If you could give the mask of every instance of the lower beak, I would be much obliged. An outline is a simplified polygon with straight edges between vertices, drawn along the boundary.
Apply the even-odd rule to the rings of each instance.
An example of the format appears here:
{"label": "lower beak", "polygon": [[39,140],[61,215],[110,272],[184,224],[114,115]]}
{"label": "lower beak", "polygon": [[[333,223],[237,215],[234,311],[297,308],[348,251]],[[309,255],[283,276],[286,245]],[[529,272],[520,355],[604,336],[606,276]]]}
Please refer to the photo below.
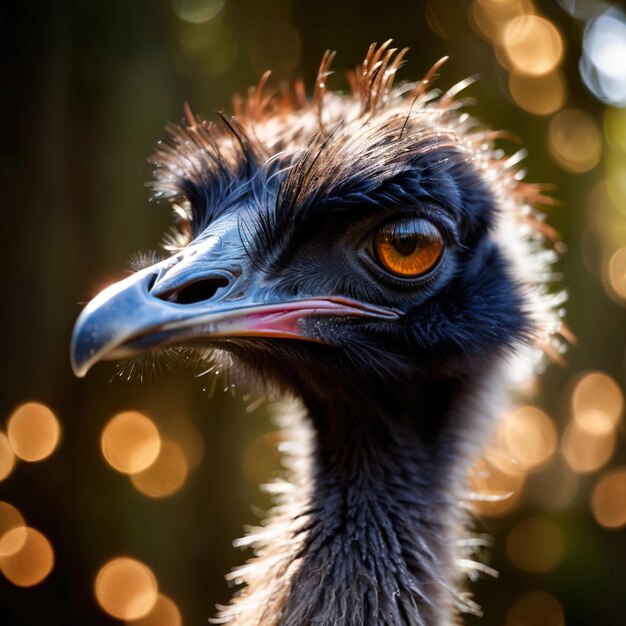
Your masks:
{"label": "lower beak", "polygon": [[77,320],[72,337],[71,352],[72,367],[77,376],[83,377],[93,364],[101,360],[114,360],[127,358],[172,345],[182,345],[213,338],[244,337],[266,337],[285,338],[330,343],[307,333],[302,322],[309,318],[332,317],[372,318],[382,320],[394,319],[399,315],[391,309],[366,304],[346,298],[328,297],[298,299],[265,303],[255,302],[254,292],[234,302],[212,299],[191,304],[182,304],[157,297],[150,292],[156,275],[150,267],[105,289],[86,306]]}

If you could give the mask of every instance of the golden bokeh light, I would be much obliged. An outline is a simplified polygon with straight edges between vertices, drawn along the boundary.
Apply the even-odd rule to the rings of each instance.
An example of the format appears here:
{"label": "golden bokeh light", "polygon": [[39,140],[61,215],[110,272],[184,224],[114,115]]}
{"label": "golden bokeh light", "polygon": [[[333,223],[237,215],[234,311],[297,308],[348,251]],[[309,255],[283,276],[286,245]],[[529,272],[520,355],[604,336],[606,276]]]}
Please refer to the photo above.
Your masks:
{"label": "golden bokeh light", "polygon": [[597,409],[590,409],[575,413],[575,418],[580,428],[592,435],[601,436],[609,434],[618,422],[607,412],[599,408]]}
{"label": "golden bokeh light", "polygon": [[60,426],[56,417],[49,407],[37,402],[28,402],[18,407],[9,418],[7,429],[8,438],[16,456],[25,461],[33,462],[45,459],[53,452],[60,440]]}
{"label": "golden bokeh light", "polygon": [[610,258],[606,268],[606,283],[608,287],[609,294],[621,304],[626,304],[626,247],[622,247],[614,252]]}
{"label": "golden bokeh light", "polygon": [[0,557],[7,557],[18,553],[24,546],[28,538],[28,528],[25,526],[18,526],[4,533],[0,539]]}
{"label": "golden bokeh light", "polygon": [[96,578],[95,587],[95,594],[98,602],[104,611],[119,619],[126,620],[136,620],[148,615],[157,602],[158,592],[157,581],[152,571],[144,564],[134,559],[126,557],[119,557],[110,561],[101,568]]}
{"label": "golden bokeh light", "polygon": [[574,173],[583,173],[592,169],[599,163],[602,147],[602,136],[596,123],[590,115],[582,110],[568,109],[561,111],[554,116],[550,122],[548,134],[547,147],[552,158],[562,169]]}
{"label": "golden bokeh light", "polygon": [[101,440],[101,449],[105,458],[110,465],[121,473],[133,474],[144,470],[157,460],[161,447],[161,439],[158,429],[152,420],[139,412],[129,411],[117,414],[107,424],[102,433]]}
{"label": "golden bokeh light", "polygon": [[[13,554],[22,548],[26,540],[27,536],[24,519],[20,512],[13,506],[6,502],[0,502],[0,557]],[[9,532],[18,529],[22,532],[9,533]]]}
{"label": "golden bokeh light", "polygon": [[0,557],[0,569],[9,581],[19,587],[31,587],[43,581],[50,573],[54,565],[54,553],[52,547],[46,537],[38,531],[32,528],[17,527],[10,530],[4,535],[2,540],[3,544],[15,547],[21,545],[18,549],[8,555]]}
{"label": "golden bokeh light", "polygon": [[563,610],[559,601],[551,595],[547,593],[539,591],[535,591],[525,595],[518,600],[510,610],[507,617],[506,626],[565,626],[565,620]]}
{"label": "golden bokeh light", "polygon": [[624,406],[624,398],[621,390],[615,381],[606,374],[599,372],[590,372],[579,377],[573,389],[571,403],[573,417],[581,428],[593,435],[607,435],[615,429],[623,414]]}
{"label": "golden bokeh light", "polygon": [[182,626],[183,620],[178,606],[168,597],[160,593],[153,607],[147,615],[137,620],[127,621],[128,626]]}
{"label": "golden bokeh light", "polygon": [[15,465],[15,454],[8,438],[4,433],[0,433],[0,482],[10,475]]}
{"label": "golden bokeh light", "polygon": [[498,440],[503,449],[506,450],[517,467],[524,471],[536,470],[548,461],[555,451],[557,446],[557,434],[556,429],[550,417],[538,408],[531,406],[522,406],[507,414],[501,424],[498,431]]}
{"label": "golden bokeh light", "polygon": [[563,555],[564,541],[561,529],[554,523],[538,517],[532,517],[517,524],[508,535],[506,543],[506,552],[511,562],[519,569],[529,572],[544,572],[553,569],[560,561]]}
{"label": "golden bokeh light", "polygon": [[532,114],[544,116],[554,113],[564,106],[567,99],[567,86],[566,79],[560,71],[555,71],[541,76],[530,76],[518,74],[510,74],[508,83],[511,96],[519,107]]}
{"label": "golden bokeh light", "polygon": [[534,13],[534,4],[529,0],[474,0],[471,5],[469,11],[469,20],[474,29],[482,36],[489,41],[496,40],[501,34],[503,27],[514,18]]}
{"label": "golden bokeh light", "polygon": [[538,76],[554,71],[560,63],[563,56],[563,40],[558,30],[553,23],[542,17],[535,15],[521,15],[508,21],[502,30],[498,38],[498,43],[507,67],[514,73],[526,75]]}
{"label": "golden bokeh light", "polygon": [[504,448],[498,438],[484,451],[484,457],[488,462],[499,470],[507,474],[519,475],[520,474],[525,474],[525,471],[511,455],[509,451]]}
{"label": "golden bokeh light", "polygon": [[525,482],[525,475],[509,473],[503,471],[485,459],[479,459],[470,472],[470,483],[472,494],[472,506],[481,514],[486,516],[495,517],[506,514],[513,510],[519,502]]}
{"label": "golden bokeh light", "polygon": [[183,451],[179,445],[163,438],[158,458],[148,468],[131,476],[131,480],[136,489],[146,496],[154,498],[161,498],[170,496],[179,491],[186,481],[189,469],[187,460]]}
{"label": "golden bokeh light", "polygon": [[609,461],[615,448],[615,435],[614,430],[604,435],[595,435],[580,427],[577,421],[573,421],[567,426],[563,435],[561,446],[562,452],[567,462],[573,470],[579,473],[588,473],[599,469]]}
{"label": "golden bokeh light", "polygon": [[626,467],[621,467],[612,471],[601,478],[593,490],[591,505],[593,514],[597,522],[604,527],[614,529],[626,526]]}

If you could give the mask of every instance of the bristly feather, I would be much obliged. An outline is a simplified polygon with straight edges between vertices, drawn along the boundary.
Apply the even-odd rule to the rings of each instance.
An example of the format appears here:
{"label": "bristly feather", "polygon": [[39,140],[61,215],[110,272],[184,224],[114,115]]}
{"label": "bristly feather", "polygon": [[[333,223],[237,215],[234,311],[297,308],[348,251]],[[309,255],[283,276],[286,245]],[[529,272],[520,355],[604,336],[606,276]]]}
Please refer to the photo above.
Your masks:
{"label": "bristly feather", "polygon": [[[169,236],[166,243],[168,250],[184,247],[212,221],[249,194],[265,199],[255,206],[268,207],[268,195],[280,203],[276,212],[261,211],[254,217],[270,239],[288,223],[275,224],[273,220],[297,203],[301,214],[304,193],[312,204],[333,194],[343,201],[350,201],[344,190],[353,176],[368,180],[373,194],[378,186],[411,169],[417,158],[424,158],[430,150],[440,155],[443,148],[456,153],[478,173],[495,197],[499,212],[495,236],[502,238],[520,280],[529,285],[527,309],[535,318],[536,344],[553,360],[558,361],[571,334],[562,322],[562,305],[565,295],[548,294],[546,268],[559,258],[558,234],[546,224],[537,206],[554,204],[545,185],[523,182],[518,158],[507,157],[493,142],[511,137],[485,128],[460,108],[463,103],[455,97],[475,79],[462,81],[441,95],[430,88],[447,57],[437,61],[420,82],[394,87],[394,79],[407,51],[390,48],[390,40],[379,46],[371,46],[363,63],[348,75],[352,95],[328,92],[326,82],[335,53],[327,52],[320,63],[313,99],[305,99],[301,81],[277,94],[265,95],[268,72],[246,98],[236,98],[234,117],[221,116],[221,126],[196,118],[186,104],[184,124],[167,126],[168,137],[161,142],[150,161],[155,165],[154,196],[174,201],[175,234]],[[286,180],[274,175],[287,170]],[[546,252],[546,240],[553,246]]]}
{"label": "bristly feather", "polygon": [[[497,356],[516,362],[491,378],[479,381],[481,389],[470,395],[462,384],[452,390],[441,382],[441,397],[454,392],[465,401],[463,416],[481,412],[481,401],[496,387],[513,387],[540,367],[542,354],[559,361],[569,334],[562,321],[563,293],[550,293],[551,267],[558,258],[557,236],[535,206],[552,203],[545,186],[523,183],[522,150],[509,157],[495,145],[507,135],[484,128],[462,108],[469,102],[458,97],[475,79],[465,79],[442,94],[431,87],[445,58],[437,62],[420,82],[395,86],[394,80],[408,50],[397,50],[388,42],[370,47],[362,64],[347,76],[352,93],[344,95],[328,90],[327,83],[334,52],[327,52],[321,62],[312,98],[307,100],[302,81],[275,94],[266,94],[269,73],[243,98],[234,98],[232,118],[222,114],[217,125],[199,120],[186,105],[184,123],[168,126],[168,135],[155,151],[155,197],[173,201],[177,231],[166,241],[170,251],[186,246],[218,217],[247,203],[251,210],[240,223],[240,234],[252,262],[259,267],[272,267],[251,242],[262,240],[261,252],[281,250],[280,242],[298,231],[308,232],[327,215],[360,206],[398,207],[424,196],[453,209],[427,216],[435,222],[456,219],[459,247],[468,253],[467,273],[454,287],[462,293],[464,309],[453,299],[449,308],[424,304],[426,322],[414,332],[414,341],[444,344],[448,352],[440,356],[452,370],[466,364],[458,355],[470,354],[481,363],[494,355],[480,353],[480,341],[497,346]],[[354,523],[384,554],[380,568],[388,567],[398,575],[376,590],[378,564],[373,564],[364,588],[371,589],[368,608],[337,595],[332,566],[312,570],[303,567],[305,544],[344,572],[343,550],[312,521],[320,516],[334,522],[333,502],[314,497],[311,430],[297,420],[284,425],[285,464],[293,481],[273,483],[277,504],[266,522],[237,544],[254,547],[256,558],[229,576],[232,581],[247,585],[229,607],[223,607],[215,622],[250,626],[310,624],[310,607],[294,606],[289,593],[299,582],[319,608],[317,623],[327,624],[332,610],[345,616],[339,624],[368,624],[368,610],[394,624],[433,625],[432,595],[438,594],[445,614],[436,624],[451,624],[458,611],[478,613],[480,608],[466,595],[459,575],[444,576],[439,558],[457,559],[456,572],[491,573],[485,565],[474,564],[475,544],[444,545],[447,536],[438,522],[419,510],[424,503],[447,510],[464,498],[465,466],[459,462],[454,485],[434,502],[426,496],[440,476],[424,476],[424,450],[407,448],[411,428],[401,421],[380,429],[392,452],[386,456],[368,439],[372,433],[350,431],[346,425],[329,424],[334,438],[359,436],[388,475],[397,476],[397,493],[376,493],[377,507],[366,500]],[[352,341],[341,346],[345,360],[357,370],[366,355],[368,365],[384,381],[396,382],[398,362],[378,345]],[[514,329],[518,342],[513,346],[504,339],[510,317],[497,317],[505,295],[498,289],[512,272],[525,322]],[[505,267],[500,276],[483,277],[471,262],[471,246],[486,230],[499,246],[488,254],[491,266]],[[461,538],[466,522],[466,513],[460,508],[446,523]],[[239,356],[254,362],[260,343],[248,346],[246,339],[236,341]],[[389,520],[394,520],[411,559],[409,572]],[[393,498],[406,501],[420,512],[406,519]],[[477,431],[465,449],[454,454],[470,458],[481,435]],[[376,286],[359,285],[361,295],[376,303]],[[284,272],[284,285],[295,285],[302,277]],[[361,530],[362,516],[369,516],[370,525]],[[264,377],[252,366],[249,376]],[[342,285],[342,291],[350,295],[350,285]],[[357,605],[361,614],[348,615]],[[282,357],[292,348],[282,345]]]}

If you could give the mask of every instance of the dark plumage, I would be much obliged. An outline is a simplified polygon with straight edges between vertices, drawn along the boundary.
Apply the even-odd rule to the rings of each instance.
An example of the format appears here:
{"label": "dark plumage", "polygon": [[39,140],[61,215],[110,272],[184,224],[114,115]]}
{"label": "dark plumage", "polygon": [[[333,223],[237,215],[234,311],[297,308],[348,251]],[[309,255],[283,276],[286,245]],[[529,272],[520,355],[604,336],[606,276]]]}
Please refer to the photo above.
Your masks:
{"label": "dark plumage", "polygon": [[350,76],[352,95],[328,94],[324,85],[333,54],[324,57],[312,100],[307,100],[301,83],[279,95],[266,96],[264,81],[215,125],[199,121],[187,107],[185,123],[171,127],[154,155],[156,197],[174,201],[178,226],[166,243],[172,257],[142,270],[97,297],[79,318],[73,341],[74,367],[81,375],[96,359],[129,357],[166,346],[188,346],[199,361],[215,361],[257,389],[261,385],[298,398],[298,407],[284,420],[286,462],[293,480],[273,485],[278,502],[266,523],[238,543],[255,547],[256,557],[230,577],[245,585],[229,606],[221,608],[216,622],[246,625],[383,624],[449,625],[458,622],[459,612],[479,610],[464,590],[464,571],[472,565],[466,539],[467,472],[503,404],[504,392],[536,369],[542,349],[556,356],[560,350],[560,295],[550,295],[545,285],[556,253],[544,246],[550,232],[532,205],[547,200],[537,186],[523,183],[518,154],[509,158],[493,145],[500,135],[482,127],[464,111],[456,96],[471,80],[440,94],[430,86],[441,61],[417,84],[392,85],[404,55],[385,44],[371,47],[363,64]]}

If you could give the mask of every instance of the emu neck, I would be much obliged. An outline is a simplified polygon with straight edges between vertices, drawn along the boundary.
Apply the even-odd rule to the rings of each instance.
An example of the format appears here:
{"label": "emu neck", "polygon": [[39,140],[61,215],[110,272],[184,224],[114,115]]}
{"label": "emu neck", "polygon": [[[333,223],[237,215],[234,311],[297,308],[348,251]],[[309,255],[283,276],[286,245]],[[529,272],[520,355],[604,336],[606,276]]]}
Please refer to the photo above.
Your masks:
{"label": "emu neck", "polygon": [[446,382],[402,403],[383,393],[364,393],[356,388],[342,398],[305,398],[314,435],[312,455],[312,481],[307,509],[307,528],[299,558],[301,565],[293,581],[279,624],[289,626],[317,623],[349,626],[367,624],[409,624],[436,626],[453,623],[459,575],[454,564],[456,539],[462,524],[457,492],[464,485],[455,474],[461,464],[461,449],[450,436],[460,400],[465,395],[457,382]]}
{"label": "emu neck", "polygon": [[256,558],[231,574],[230,579],[247,583],[228,608],[223,606],[215,621],[242,626],[451,626],[458,623],[459,608],[476,612],[476,608],[462,591],[459,540],[463,538],[467,515],[459,502],[464,493],[468,466],[475,454],[488,418],[484,412],[483,394],[489,390],[478,380],[468,376],[425,385],[403,385],[411,394],[401,398],[369,386],[347,388],[320,380],[319,390],[331,388],[339,390],[330,397],[317,392],[309,384],[301,395],[308,414],[291,416],[285,425],[285,440],[290,442],[285,463],[292,473],[292,483],[278,482],[272,486],[278,500],[265,525],[253,530],[239,545],[254,545]]}

